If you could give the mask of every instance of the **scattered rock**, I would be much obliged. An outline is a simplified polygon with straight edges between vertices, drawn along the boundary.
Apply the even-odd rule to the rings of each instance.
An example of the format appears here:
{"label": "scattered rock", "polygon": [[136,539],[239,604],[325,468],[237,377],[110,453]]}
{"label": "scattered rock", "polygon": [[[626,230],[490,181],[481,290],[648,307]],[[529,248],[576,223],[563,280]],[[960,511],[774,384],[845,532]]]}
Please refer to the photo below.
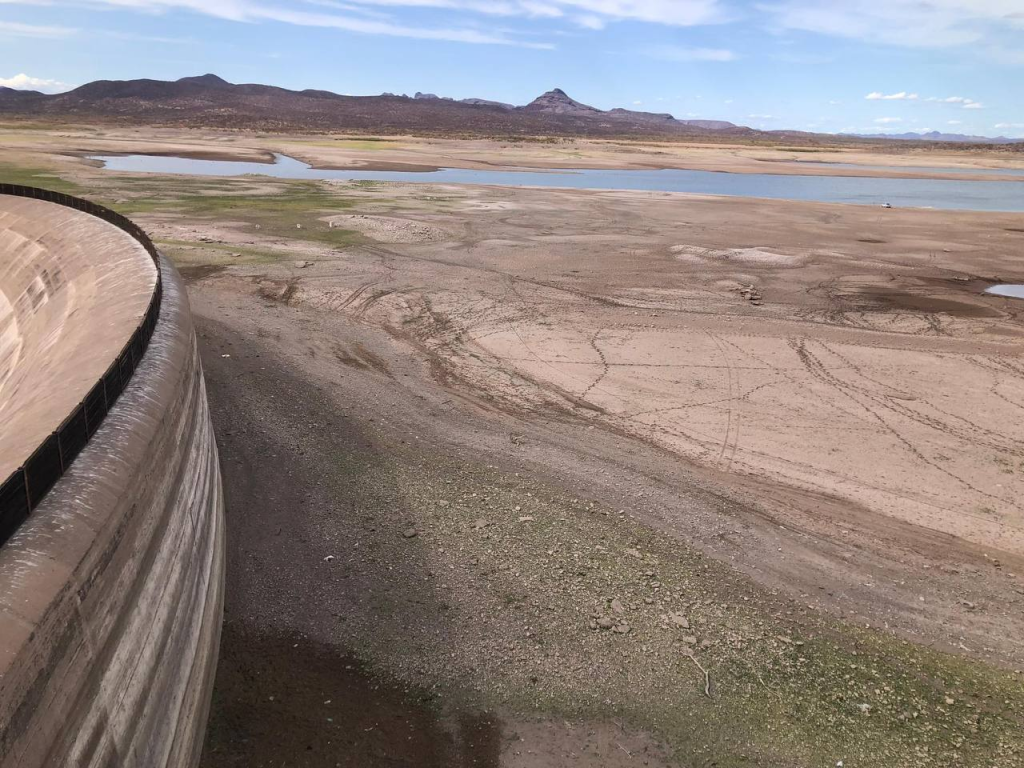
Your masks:
{"label": "scattered rock", "polygon": [[606,630],[610,629],[615,625],[612,619],[608,617],[601,617],[596,620],[598,628]]}
{"label": "scattered rock", "polygon": [[620,615],[625,612],[625,608],[621,601],[617,597],[610,602],[611,609],[615,614]]}
{"label": "scattered rock", "polygon": [[403,537],[410,539],[418,536],[418,530],[414,527],[410,527],[403,532]]}
{"label": "scattered rock", "polygon": [[690,623],[686,616],[677,612],[668,613],[664,618],[665,620],[674,626],[683,629],[690,629]]}

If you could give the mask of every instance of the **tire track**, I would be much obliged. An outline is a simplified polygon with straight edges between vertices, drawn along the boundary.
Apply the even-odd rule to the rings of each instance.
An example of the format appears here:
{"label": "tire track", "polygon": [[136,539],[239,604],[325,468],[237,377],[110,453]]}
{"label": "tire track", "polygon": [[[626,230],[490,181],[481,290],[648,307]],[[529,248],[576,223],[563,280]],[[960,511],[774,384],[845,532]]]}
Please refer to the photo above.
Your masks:
{"label": "tire track", "polygon": [[864,395],[832,375],[820,360],[807,350],[805,339],[789,339],[790,345],[804,364],[810,374],[823,383],[832,387],[860,406],[886,430],[891,434],[918,460],[945,475],[973,492],[1003,504],[1009,503],[1002,498],[993,495],[975,486],[924,456],[914,445],[892,426],[875,410],[859,400],[854,393]]}

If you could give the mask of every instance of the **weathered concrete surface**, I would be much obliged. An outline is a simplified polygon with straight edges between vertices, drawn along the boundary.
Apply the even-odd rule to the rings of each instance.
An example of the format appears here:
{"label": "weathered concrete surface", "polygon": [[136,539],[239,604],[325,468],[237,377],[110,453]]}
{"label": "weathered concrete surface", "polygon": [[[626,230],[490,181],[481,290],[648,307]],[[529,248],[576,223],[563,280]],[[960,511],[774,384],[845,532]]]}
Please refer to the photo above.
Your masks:
{"label": "weathered concrete surface", "polygon": [[159,321],[147,351],[130,383],[92,440],[19,531],[0,551],[0,766],[136,766],[148,768],[195,765],[200,753],[218,647],[222,612],[224,523],[220,473],[196,343],[183,286],[172,266],[163,262],[163,296]]}
{"label": "weathered concrete surface", "polygon": [[125,345],[144,316],[157,280],[156,268],[144,247],[127,233],[92,215],[53,203],[0,194],[0,436],[0,481],[8,477],[77,406]]}

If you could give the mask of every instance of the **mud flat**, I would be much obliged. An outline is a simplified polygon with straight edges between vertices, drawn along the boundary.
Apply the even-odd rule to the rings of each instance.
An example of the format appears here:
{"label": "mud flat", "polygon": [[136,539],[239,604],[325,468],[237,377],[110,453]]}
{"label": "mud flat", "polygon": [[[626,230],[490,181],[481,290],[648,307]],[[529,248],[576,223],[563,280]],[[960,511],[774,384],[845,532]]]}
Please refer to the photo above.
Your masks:
{"label": "mud flat", "polygon": [[[309,766],[410,758],[398,745],[421,733],[418,765],[689,765],[716,760],[723,765],[1013,765],[1022,756],[1024,597],[1022,549],[1024,338],[1020,302],[982,294],[990,284],[1022,282],[1018,215],[880,209],[670,194],[240,179],[128,178],[56,159],[67,183],[86,184],[143,222],[188,277],[224,463],[229,533],[225,638],[205,763],[215,766],[299,756]],[[357,712],[342,702],[360,690],[369,705]]]}

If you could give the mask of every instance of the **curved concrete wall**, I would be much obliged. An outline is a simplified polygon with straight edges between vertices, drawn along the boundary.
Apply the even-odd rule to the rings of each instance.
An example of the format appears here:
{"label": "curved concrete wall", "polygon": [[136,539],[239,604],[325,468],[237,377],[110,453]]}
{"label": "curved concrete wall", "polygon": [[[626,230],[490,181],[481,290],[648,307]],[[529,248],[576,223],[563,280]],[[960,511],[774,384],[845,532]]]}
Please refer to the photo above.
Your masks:
{"label": "curved concrete wall", "polygon": [[224,530],[223,502],[217,453],[211,428],[200,362],[183,286],[171,264],[162,261],[163,297],[153,337],[131,380],[90,441],[0,553],[0,766],[41,766],[191,766],[198,763],[215,668],[223,604]]}
{"label": "curved concrete wall", "polygon": [[157,281],[157,268],[142,244],[123,231],[85,212],[38,200],[0,194],[0,436],[0,480],[17,468],[83,399],[128,341],[146,312]]}

